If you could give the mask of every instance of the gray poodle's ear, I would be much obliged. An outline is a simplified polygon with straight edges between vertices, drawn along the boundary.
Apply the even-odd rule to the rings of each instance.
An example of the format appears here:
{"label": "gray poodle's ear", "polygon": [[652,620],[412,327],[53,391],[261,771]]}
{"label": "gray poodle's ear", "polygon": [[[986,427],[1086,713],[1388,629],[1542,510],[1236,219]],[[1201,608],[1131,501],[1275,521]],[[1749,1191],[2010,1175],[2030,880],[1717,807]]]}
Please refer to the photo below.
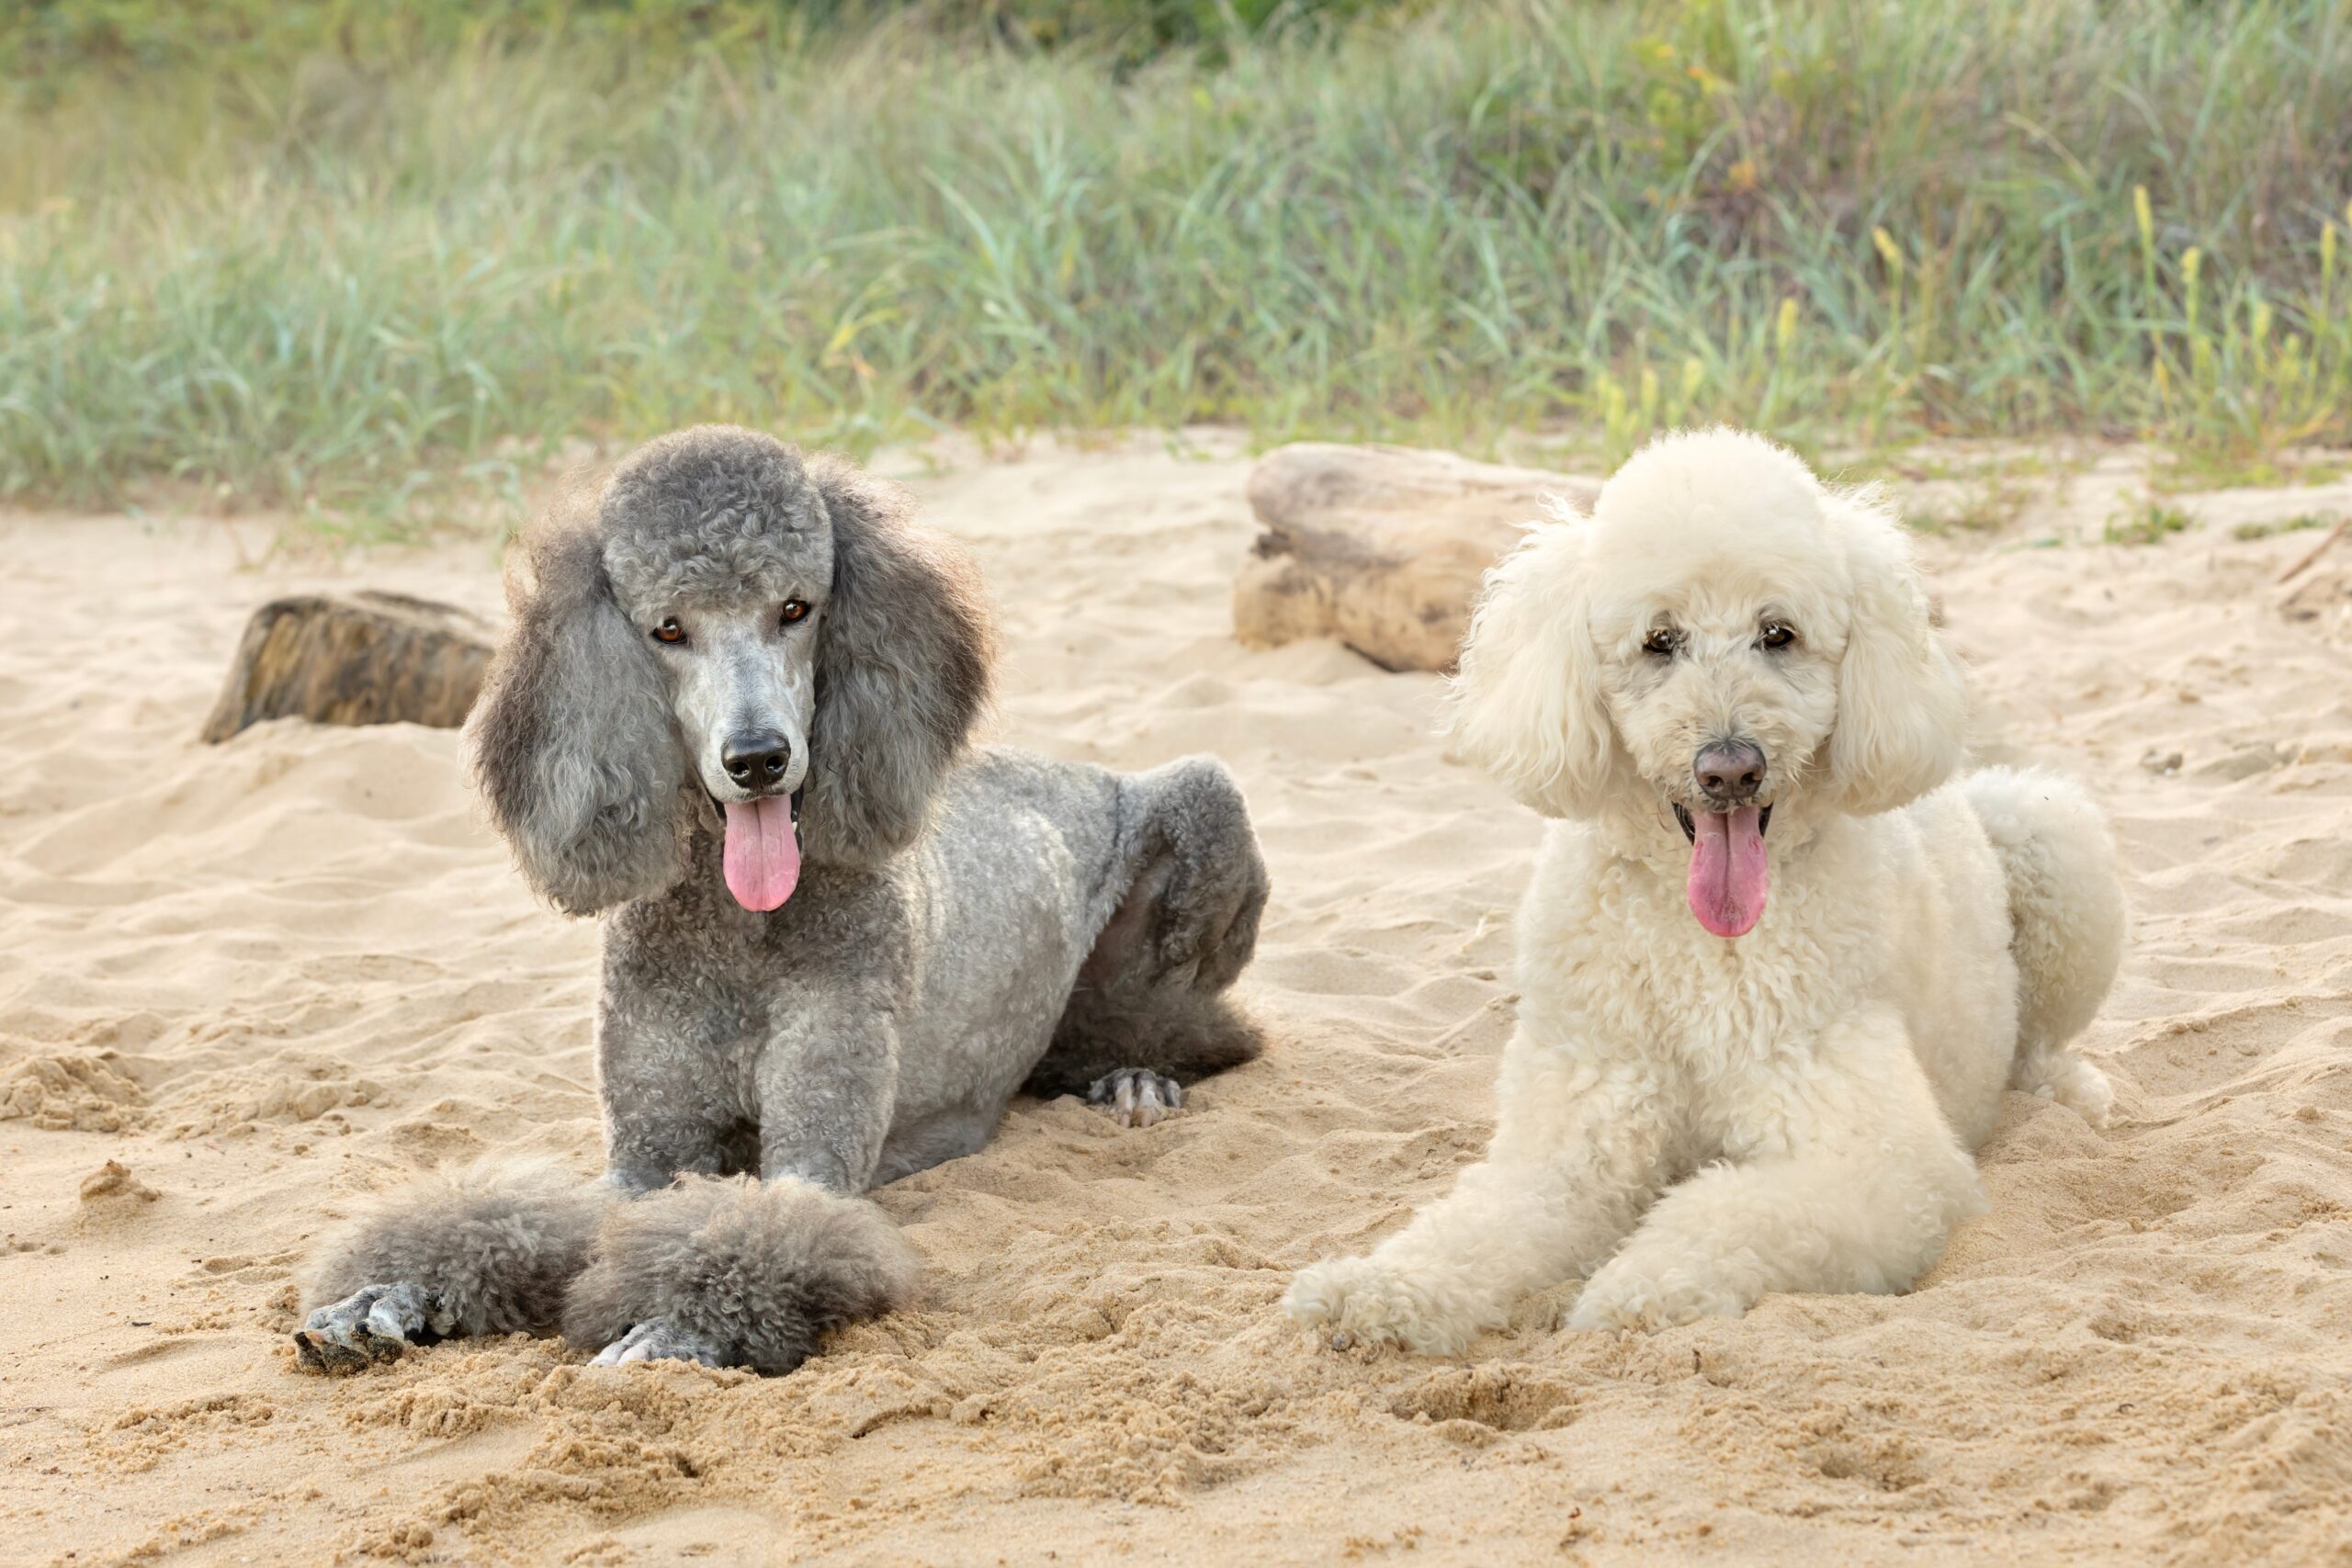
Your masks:
{"label": "gray poodle's ear", "polygon": [[595,529],[575,519],[543,531],[528,547],[529,581],[510,574],[511,626],[466,727],[466,747],[475,781],[529,885],[567,912],[585,916],[667,888],[682,873],[680,792],[684,772],[658,667],[613,596]]}
{"label": "gray poodle's ear", "polygon": [[975,571],[944,541],[910,527],[898,497],[844,463],[819,458],[808,466],[831,518],[834,553],[832,589],[820,626],[816,705],[800,828],[803,853],[814,863],[876,865],[901,849],[920,832],[933,792],[960,750],[988,695],[993,639]]}
{"label": "gray poodle's ear", "polygon": [[1859,816],[1897,808],[1944,783],[1963,760],[1967,699],[1961,669],[1933,625],[1906,536],[1893,513],[1872,493],[1832,494],[1829,513],[1843,535],[1853,585],[1848,640],[1839,669],[1836,720],[1828,748],[1828,768],[1842,808]]}

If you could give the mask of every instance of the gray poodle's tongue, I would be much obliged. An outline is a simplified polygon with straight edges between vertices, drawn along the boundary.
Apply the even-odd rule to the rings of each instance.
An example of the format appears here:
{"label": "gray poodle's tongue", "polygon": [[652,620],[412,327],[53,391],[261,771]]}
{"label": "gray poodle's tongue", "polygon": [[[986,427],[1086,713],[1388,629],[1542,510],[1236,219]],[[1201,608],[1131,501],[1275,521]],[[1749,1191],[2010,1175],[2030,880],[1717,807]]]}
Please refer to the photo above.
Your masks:
{"label": "gray poodle's tongue", "polygon": [[728,887],[743,908],[763,913],[777,908],[792,895],[799,874],[800,855],[788,797],[772,796],[751,802],[727,804],[723,870]]}
{"label": "gray poodle's tongue", "polygon": [[1769,868],[1759,809],[1750,805],[1727,813],[1695,812],[1690,815],[1694,831],[1687,892],[1689,905],[1704,928],[1718,937],[1734,938],[1746,934],[1761,918],[1768,892]]}

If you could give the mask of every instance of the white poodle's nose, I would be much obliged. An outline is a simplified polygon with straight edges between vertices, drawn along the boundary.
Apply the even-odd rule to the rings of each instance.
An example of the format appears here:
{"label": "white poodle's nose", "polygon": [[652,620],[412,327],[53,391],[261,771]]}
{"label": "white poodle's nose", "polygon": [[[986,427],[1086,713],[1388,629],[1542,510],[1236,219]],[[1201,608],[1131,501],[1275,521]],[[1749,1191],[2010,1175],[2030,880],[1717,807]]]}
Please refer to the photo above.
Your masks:
{"label": "white poodle's nose", "polygon": [[1711,806],[1726,808],[1750,804],[1761,793],[1768,772],[1768,761],[1761,749],[1744,739],[1714,741],[1700,750],[1693,761],[1693,780]]}

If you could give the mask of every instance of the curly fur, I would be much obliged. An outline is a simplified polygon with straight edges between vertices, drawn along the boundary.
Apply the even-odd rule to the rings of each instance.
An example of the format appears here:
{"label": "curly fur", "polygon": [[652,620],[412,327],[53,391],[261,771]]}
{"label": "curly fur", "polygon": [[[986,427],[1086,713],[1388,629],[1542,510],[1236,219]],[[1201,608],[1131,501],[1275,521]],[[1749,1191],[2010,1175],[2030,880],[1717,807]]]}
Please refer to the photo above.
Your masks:
{"label": "curly fur", "polygon": [[820,460],[811,470],[832,524],[837,598],[819,654],[818,682],[822,696],[810,742],[812,773],[801,828],[810,860],[868,867],[888,859],[915,839],[941,778],[952,764],[988,694],[993,637],[974,574],[938,542],[911,529],[897,497],[841,462]]}
{"label": "curly fur", "polygon": [[[966,742],[987,694],[992,642],[972,569],[944,541],[913,528],[899,496],[850,468],[745,430],[702,426],[651,441],[619,464],[591,507],[566,506],[528,546],[510,635],[467,734],[476,780],[526,880],[568,912],[607,911],[597,1043],[610,1191],[650,1194],[679,1179],[756,1173],[766,1190],[696,1181],[613,1214],[564,1315],[575,1337],[628,1328],[605,1359],[674,1355],[780,1369],[804,1356],[825,1323],[899,1299],[905,1256],[854,1194],[980,1146],[1023,1081],[1073,1088],[1123,1068],[1195,1077],[1254,1055],[1260,1035],[1224,996],[1251,955],[1267,879],[1238,788],[1218,762],[1194,757],[1134,776]],[[430,1200],[399,1218],[401,1247],[357,1247],[307,1329],[321,1358],[371,1358],[430,1318],[419,1282],[452,1274],[473,1232]],[[798,799],[799,879],[764,913],[734,893],[722,872],[726,809]],[[549,1323],[545,1278],[579,1272],[582,1250],[569,1240],[537,1254],[486,1254],[476,1290],[529,1299],[529,1326]],[[727,769],[744,731],[781,771],[753,795]],[[571,1196],[549,1192],[512,1225],[571,1236]]]}
{"label": "curly fur", "polygon": [[[2098,1069],[2067,1048],[2104,998],[2121,954],[2125,916],[2112,844],[2097,807],[2073,784],[2045,773],[1991,770],[1947,783],[1961,761],[1965,688],[1931,621],[1900,525],[1874,494],[1826,489],[1791,454],[1754,436],[1715,430],[1656,442],[1608,481],[1592,513],[1540,526],[1490,574],[1452,697],[1457,744],[1553,823],[1518,919],[1521,1020],[1501,1063],[1496,1133],[1486,1158],[1367,1257],[1326,1261],[1299,1274],[1285,1303],[1301,1320],[1431,1353],[1456,1350],[1527,1293],[1583,1276],[1572,1327],[1648,1327],[1744,1310],[1768,1291],[1902,1291],[1935,1260],[1953,1225],[1982,1204],[1971,1151],[1988,1134],[2005,1085],[2038,1090],[2102,1122],[2110,1096]],[[1758,921],[1734,939],[1712,934],[1693,914],[1693,845],[1674,813],[1727,809],[1704,798],[1699,752],[1735,739],[1762,755],[1770,893]]]}
{"label": "curly fur", "polygon": [[719,1364],[746,1366],[765,1373],[789,1372],[815,1351],[823,1334],[842,1324],[904,1306],[914,1293],[919,1267],[913,1251],[870,1201],[842,1197],[794,1178],[764,1184],[747,1179],[686,1178],[673,1187],[613,1208],[593,1260],[572,1284],[563,1311],[563,1332],[577,1344],[601,1346],[619,1339],[637,1325],[660,1320],[684,1338],[708,1348]]}
{"label": "curly fur", "polygon": [[421,1285],[432,1303],[443,1334],[547,1333],[558,1326],[566,1286],[585,1262],[609,1195],[549,1164],[516,1162],[426,1179],[371,1205],[306,1272],[305,1298],[314,1303],[340,1301],[377,1282],[400,1281]]}
{"label": "curly fur", "polygon": [[513,846],[526,881],[567,912],[584,915],[663,890],[682,874],[680,793],[686,778],[657,671],[638,632],[614,602],[599,532],[579,520],[561,515],[525,546],[525,570],[509,574],[512,628],[493,660],[465,734],[474,778],[496,827]]}

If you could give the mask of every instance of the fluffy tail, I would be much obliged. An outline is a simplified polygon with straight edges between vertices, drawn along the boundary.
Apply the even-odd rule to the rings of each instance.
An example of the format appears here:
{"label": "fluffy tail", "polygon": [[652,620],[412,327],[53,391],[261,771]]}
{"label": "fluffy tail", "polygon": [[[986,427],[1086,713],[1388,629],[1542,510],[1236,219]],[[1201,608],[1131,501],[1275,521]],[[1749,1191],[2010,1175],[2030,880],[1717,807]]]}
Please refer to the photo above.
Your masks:
{"label": "fluffy tail", "polygon": [[2109,993],[2123,953],[2127,917],[2112,838],[2102,813],[2079,785],[2047,771],[1993,768],[1972,774],[1962,787],[2005,870],[2011,917],[2011,949],[2020,977],[2018,1032],[2011,1086],[2069,1105],[2095,1125],[2104,1125],[2114,1096],[2104,1074],[2067,1047],[2093,1019]]}

